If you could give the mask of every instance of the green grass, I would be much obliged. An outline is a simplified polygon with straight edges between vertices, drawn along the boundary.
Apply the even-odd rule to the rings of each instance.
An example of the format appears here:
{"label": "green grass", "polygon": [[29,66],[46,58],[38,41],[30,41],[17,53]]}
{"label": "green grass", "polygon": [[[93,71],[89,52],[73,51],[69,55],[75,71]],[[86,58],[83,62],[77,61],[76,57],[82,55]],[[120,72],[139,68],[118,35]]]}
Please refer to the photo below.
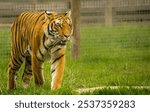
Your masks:
{"label": "green grass", "polygon": [[[8,30],[0,30],[0,59],[5,58],[6,58],[6,56],[10,54],[10,31]],[[7,57],[7,59],[8,59],[8,58]]]}
{"label": "green grass", "polygon": [[[81,29],[80,55],[80,58],[77,60],[71,58],[70,53],[70,45],[68,45],[67,50],[66,64],[65,71],[64,79],[62,84],[62,88],[55,91],[51,91],[50,88],[51,75],[50,72],[50,64],[47,62],[44,63],[44,68],[45,84],[41,87],[35,87],[33,81],[28,89],[23,89],[21,82],[21,75],[23,70],[23,66],[19,72],[17,86],[17,90],[13,91],[6,91],[7,79],[7,74],[8,56],[10,48],[9,47],[10,39],[7,39],[10,35],[9,31],[0,31],[0,80],[1,78],[0,85],[0,94],[79,94],[75,90],[79,88],[84,88],[104,86],[150,86],[150,36],[150,27],[147,25],[125,24],[114,26],[109,28],[101,25],[93,26],[82,26]],[[146,89],[136,89],[132,88],[119,88],[115,90],[107,89],[97,90],[92,93],[82,93],[85,94],[150,94],[150,90]]]}
{"label": "green grass", "polygon": [[92,92],[84,92],[80,94],[83,95],[94,95],[92,94],[97,95],[145,95],[150,93],[150,89],[142,88],[137,88],[139,89],[135,88],[137,89],[131,87],[127,88],[128,87],[119,87],[121,88],[115,89],[107,88],[96,90]]}

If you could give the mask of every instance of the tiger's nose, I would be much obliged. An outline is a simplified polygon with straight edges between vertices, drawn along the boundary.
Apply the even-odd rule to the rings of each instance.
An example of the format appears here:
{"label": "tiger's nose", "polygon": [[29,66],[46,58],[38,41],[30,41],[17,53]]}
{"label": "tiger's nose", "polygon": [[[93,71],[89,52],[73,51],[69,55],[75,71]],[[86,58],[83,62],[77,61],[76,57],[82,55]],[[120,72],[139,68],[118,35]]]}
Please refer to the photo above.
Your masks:
{"label": "tiger's nose", "polygon": [[64,37],[68,38],[70,35],[64,35]]}
{"label": "tiger's nose", "polygon": [[64,35],[64,40],[70,40],[70,35]]}

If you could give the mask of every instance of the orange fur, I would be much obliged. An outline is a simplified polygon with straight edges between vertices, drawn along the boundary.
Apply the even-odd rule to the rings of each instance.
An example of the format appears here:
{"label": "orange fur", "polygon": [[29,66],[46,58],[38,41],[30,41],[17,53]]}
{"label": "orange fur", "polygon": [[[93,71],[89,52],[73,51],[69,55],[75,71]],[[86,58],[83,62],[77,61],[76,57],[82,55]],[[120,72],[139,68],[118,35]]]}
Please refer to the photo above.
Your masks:
{"label": "orange fur", "polygon": [[62,50],[58,52],[53,55],[52,56],[52,57],[56,57],[64,55],[55,65],[57,68],[54,75],[56,75],[53,77],[55,77],[51,84],[51,88],[54,89],[56,89],[60,87],[61,85],[62,80],[63,76],[64,69],[65,65],[64,67],[65,59],[65,55],[66,49],[64,48],[62,49],[60,49]]}

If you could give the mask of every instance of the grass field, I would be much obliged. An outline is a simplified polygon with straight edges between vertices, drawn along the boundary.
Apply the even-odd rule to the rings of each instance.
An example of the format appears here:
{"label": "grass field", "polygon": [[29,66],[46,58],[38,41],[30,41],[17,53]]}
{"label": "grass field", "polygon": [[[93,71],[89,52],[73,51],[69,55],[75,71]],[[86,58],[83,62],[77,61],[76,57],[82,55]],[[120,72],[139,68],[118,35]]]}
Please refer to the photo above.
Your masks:
{"label": "grass field", "polygon": [[[104,86],[122,86],[119,88],[114,90],[110,89],[95,90],[93,93],[88,92],[84,93],[79,93],[82,94],[150,94],[150,90],[145,88],[137,89],[131,87],[134,86],[150,86],[150,27],[147,25],[141,25],[131,24],[133,25],[125,24],[114,26],[109,28],[101,25],[93,26],[82,26],[81,29],[80,55],[80,58],[77,60],[72,59],[70,55],[70,44],[68,44],[67,51],[66,61],[67,61],[66,65],[64,78],[61,90],[51,91],[50,88],[51,75],[50,72],[50,63],[45,61],[44,65],[44,69],[45,83],[42,87],[35,87],[33,80],[28,89],[23,89],[21,79],[21,75],[23,71],[23,65],[18,74],[17,86],[17,90],[13,91],[9,91],[6,89],[7,81],[7,69],[8,61],[9,55],[8,57],[10,46],[9,48],[10,39],[7,38],[11,36],[8,30],[1,30],[0,33],[0,80],[1,78],[0,85],[0,94],[79,94],[76,91],[79,88],[86,88]],[[124,86],[129,86],[129,88],[122,87]]]}

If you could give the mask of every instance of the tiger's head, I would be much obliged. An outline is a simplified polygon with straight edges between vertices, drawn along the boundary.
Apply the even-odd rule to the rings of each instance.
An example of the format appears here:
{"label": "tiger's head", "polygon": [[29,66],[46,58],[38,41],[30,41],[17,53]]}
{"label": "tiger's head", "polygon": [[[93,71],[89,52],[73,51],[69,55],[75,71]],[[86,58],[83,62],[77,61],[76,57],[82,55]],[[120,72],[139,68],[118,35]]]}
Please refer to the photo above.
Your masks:
{"label": "tiger's head", "polygon": [[58,40],[65,43],[69,40],[70,40],[70,38],[72,34],[73,30],[72,23],[71,15],[71,11],[66,12],[64,13],[60,13],[50,12],[46,11],[45,14],[46,18],[49,20],[47,28],[47,32],[49,36],[50,34],[52,38],[51,37],[52,41],[53,41],[57,40],[58,42]]}

